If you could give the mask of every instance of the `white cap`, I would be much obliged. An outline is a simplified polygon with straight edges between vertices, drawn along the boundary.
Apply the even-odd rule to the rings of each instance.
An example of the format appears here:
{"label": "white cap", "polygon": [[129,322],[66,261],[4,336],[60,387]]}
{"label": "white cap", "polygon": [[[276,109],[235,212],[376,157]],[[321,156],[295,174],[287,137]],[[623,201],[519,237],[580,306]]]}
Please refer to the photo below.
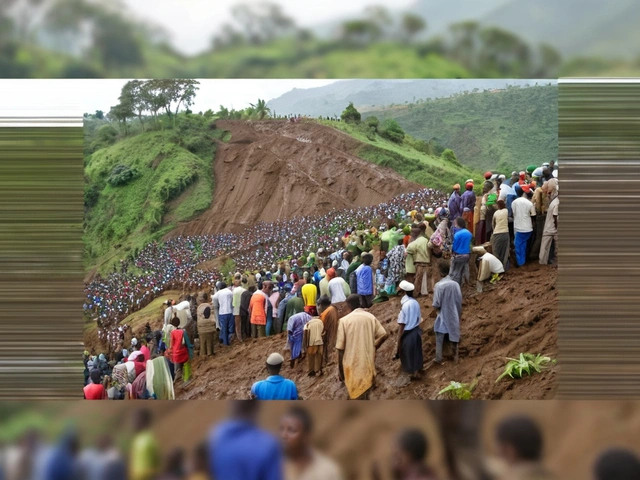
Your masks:
{"label": "white cap", "polygon": [[403,290],[404,291],[413,291],[415,287],[414,286],[413,284],[405,280],[402,280],[399,285],[399,289]]}
{"label": "white cap", "polygon": [[132,345],[137,345],[137,343],[138,343],[136,338],[133,338],[131,342]]}
{"label": "white cap", "polygon": [[277,353],[274,353],[270,354],[267,360],[267,364],[271,366],[278,366],[284,363],[284,359],[282,355],[276,352]]}

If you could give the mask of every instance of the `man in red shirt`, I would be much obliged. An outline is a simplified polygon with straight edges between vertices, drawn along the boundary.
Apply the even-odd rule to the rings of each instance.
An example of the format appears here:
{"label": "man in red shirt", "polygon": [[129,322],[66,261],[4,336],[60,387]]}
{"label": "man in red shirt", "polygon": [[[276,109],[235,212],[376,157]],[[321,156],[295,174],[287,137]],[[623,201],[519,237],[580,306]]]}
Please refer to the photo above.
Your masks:
{"label": "man in red shirt", "polygon": [[100,382],[101,372],[97,369],[95,369],[90,372],[91,383],[84,387],[84,399],[89,400],[103,400],[107,398],[107,394],[103,384]]}

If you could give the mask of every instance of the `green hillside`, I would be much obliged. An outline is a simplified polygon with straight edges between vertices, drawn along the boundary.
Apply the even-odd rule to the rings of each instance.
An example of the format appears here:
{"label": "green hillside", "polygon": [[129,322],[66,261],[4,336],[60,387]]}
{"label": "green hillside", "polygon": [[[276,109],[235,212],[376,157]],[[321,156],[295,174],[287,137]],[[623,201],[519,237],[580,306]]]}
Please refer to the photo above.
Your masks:
{"label": "green hillside", "polygon": [[[155,239],[172,230],[177,222],[191,218],[209,206],[213,192],[213,159],[215,152],[215,138],[224,138],[226,133],[210,128],[211,121],[203,116],[182,114],[175,129],[150,131],[119,139],[118,132],[107,124],[96,129],[89,121],[85,129],[88,134],[85,139],[85,259],[89,267],[106,268]],[[113,136],[103,133],[112,129]],[[105,146],[102,142],[110,142],[114,144]],[[99,147],[92,153],[92,147]]]}
{"label": "green hillside", "polygon": [[381,120],[393,117],[410,135],[425,141],[436,139],[439,144],[454,151],[460,163],[474,170],[500,170],[507,174],[530,164],[538,164],[557,158],[558,125],[557,88],[554,84],[524,88],[510,87],[505,90],[496,92],[487,91],[457,95],[453,97],[394,107],[365,113],[363,117],[374,116]]}
{"label": "green hillside", "polygon": [[429,151],[429,146],[407,134],[401,143],[397,143],[384,138],[379,134],[373,134],[365,122],[359,125],[341,122],[323,120],[318,122],[340,130],[362,142],[362,146],[354,153],[361,158],[376,164],[393,169],[405,178],[429,188],[439,189],[446,191],[450,189],[452,184],[464,182],[467,178],[481,179],[481,173],[458,163],[455,159],[443,154],[439,156]]}

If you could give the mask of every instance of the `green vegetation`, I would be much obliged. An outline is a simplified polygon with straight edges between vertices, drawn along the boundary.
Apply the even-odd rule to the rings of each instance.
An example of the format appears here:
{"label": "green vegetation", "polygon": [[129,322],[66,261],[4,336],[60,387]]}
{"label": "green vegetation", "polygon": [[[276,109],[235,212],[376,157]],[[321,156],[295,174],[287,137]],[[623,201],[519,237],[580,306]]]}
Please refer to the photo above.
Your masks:
{"label": "green vegetation", "polygon": [[354,106],[351,101],[342,113],[341,116],[342,121],[349,123],[359,123],[361,120],[361,115],[358,111]]}
{"label": "green vegetation", "polygon": [[363,143],[356,152],[350,152],[370,162],[392,169],[407,179],[428,187],[448,191],[453,184],[458,183],[467,178],[481,179],[481,174],[465,166],[453,164],[445,159],[434,154],[432,147],[427,143],[406,135],[400,143],[392,141],[377,134],[365,122],[358,124],[351,124],[328,120],[321,120],[317,122],[332,127],[342,131]]}
{"label": "green vegetation", "polygon": [[553,360],[549,357],[540,355],[542,354],[535,355],[528,353],[521,353],[518,359],[509,358],[504,371],[497,379],[496,383],[508,376],[514,379],[522,378],[525,374],[530,376],[534,373],[540,373],[543,369],[548,368],[548,363],[555,364],[557,360]]}
{"label": "green vegetation", "polygon": [[448,399],[466,400],[470,400],[472,396],[473,391],[477,385],[477,380],[475,380],[470,384],[466,384],[458,382],[452,381],[451,380],[450,384],[439,392],[439,395],[445,395]]}
{"label": "green vegetation", "polygon": [[431,143],[434,149],[442,145],[455,151],[454,158],[446,153],[446,158],[456,165],[455,157],[460,164],[475,170],[496,170],[507,174],[530,164],[541,164],[558,157],[557,140],[558,136],[557,123],[558,108],[557,103],[557,85],[545,85],[522,88],[512,87],[499,91],[467,92],[447,98],[426,101],[420,103],[388,108],[363,114],[365,119],[372,115],[381,120],[395,119],[406,132],[415,137]]}

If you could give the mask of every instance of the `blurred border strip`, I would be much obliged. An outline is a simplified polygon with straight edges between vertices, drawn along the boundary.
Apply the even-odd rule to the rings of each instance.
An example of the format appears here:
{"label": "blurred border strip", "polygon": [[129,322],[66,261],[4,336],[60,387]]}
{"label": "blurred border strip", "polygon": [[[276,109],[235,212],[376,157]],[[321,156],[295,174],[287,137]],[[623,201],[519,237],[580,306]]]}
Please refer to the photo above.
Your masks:
{"label": "blurred border strip", "polygon": [[559,163],[562,167],[561,188],[560,253],[561,257],[558,281],[560,304],[559,324],[560,372],[558,398],[567,399],[640,398],[640,252],[638,241],[640,234],[640,79],[581,79],[559,79]]}
{"label": "blurred border strip", "polygon": [[82,117],[21,117],[12,115],[0,117],[0,296],[0,399],[61,399],[82,398],[82,350],[83,246],[82,242],[83,196]]}

